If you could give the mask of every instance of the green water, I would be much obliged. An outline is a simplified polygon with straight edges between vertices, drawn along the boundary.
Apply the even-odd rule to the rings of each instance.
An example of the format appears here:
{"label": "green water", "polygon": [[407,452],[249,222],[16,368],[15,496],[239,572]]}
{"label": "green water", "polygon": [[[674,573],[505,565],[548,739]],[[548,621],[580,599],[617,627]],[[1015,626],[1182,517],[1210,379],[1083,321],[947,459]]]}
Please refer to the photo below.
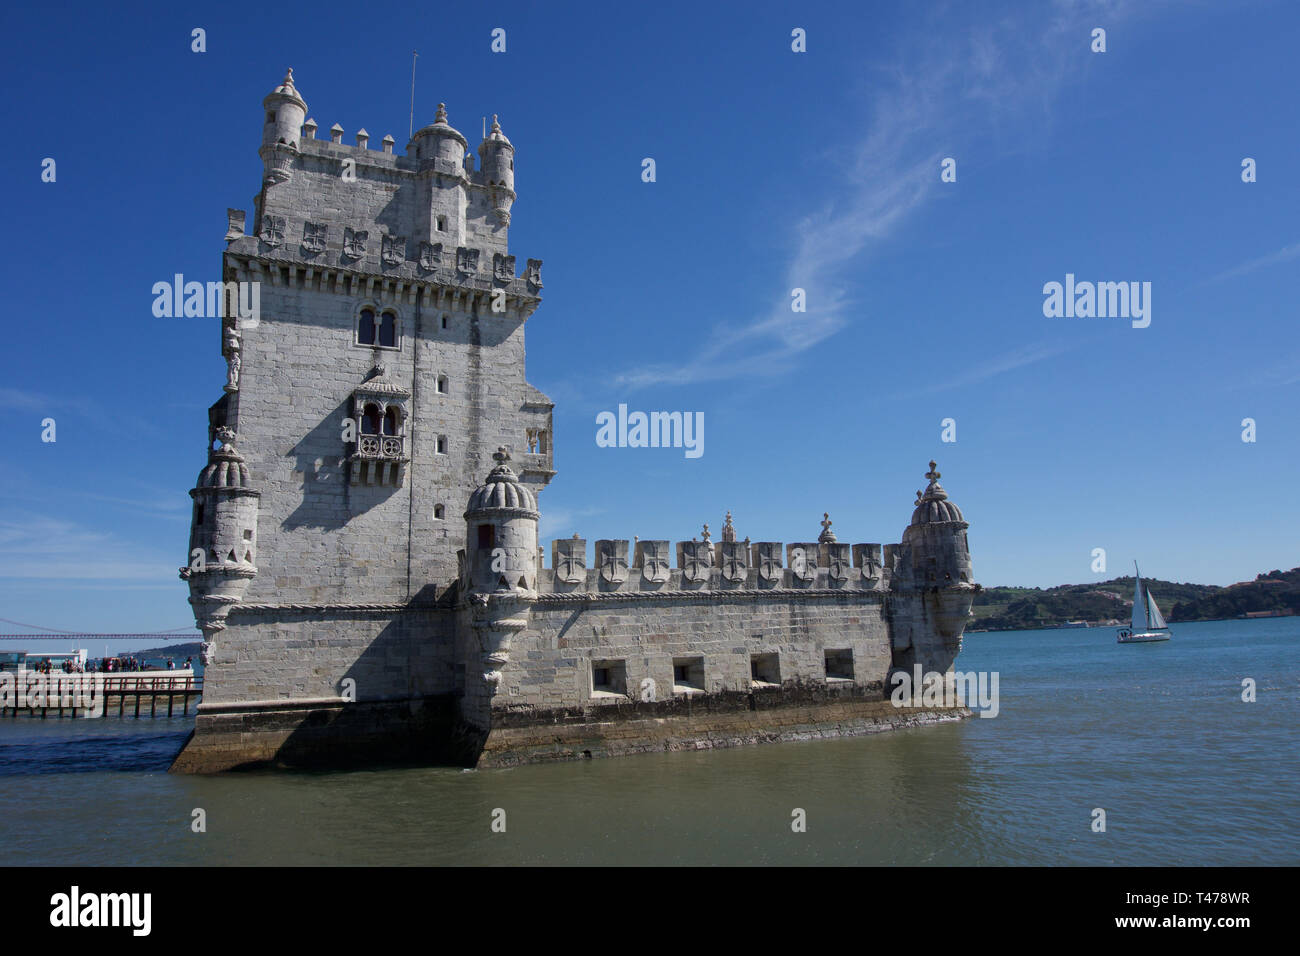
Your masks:
{"label": "green water", "polygon": [[[187,720],[0,720],[0,863],[300,864],[589,863],[642,864],[1299,864],[1300,804],[1300,618],[1174,625],[1174,640],[1161,644],[1117,646],[1112,628],[968,635],[957,669],[999,672],[999,716],[861,738],[643,756],[501,770],[400,769],[337,773],[267,773],[188,778],[164,772],[188,730]],[[1241,681],[1257,681],[1257,702],[1241,702]],[[1094,807],[1106,810],[1106,833],[1091,830]],[[191,832],[194,809],[206,812],[206,833]],[[807,832],[792,832],[792,811],[804,810]],[[491,829],[495,810],[504,811],[504,833]]]}

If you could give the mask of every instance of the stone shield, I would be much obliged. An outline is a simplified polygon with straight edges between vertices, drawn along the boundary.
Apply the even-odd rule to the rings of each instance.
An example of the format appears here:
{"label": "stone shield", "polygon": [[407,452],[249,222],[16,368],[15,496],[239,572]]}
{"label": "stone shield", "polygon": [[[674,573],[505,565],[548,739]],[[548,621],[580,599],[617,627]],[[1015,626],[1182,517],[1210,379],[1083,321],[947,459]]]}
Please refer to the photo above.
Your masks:
{"label": "stone shield", "polygon": [[602,580],[608,584],[621,584],[627,580],[629,571],[628,556],[628,540],[600,540],[595,543],[599,573]]}
{"label": "stone shield", "polygon": [[734,542],[721,542],[719,546],[721,574],[724,579],[733,583],[740,583],[746,580],[748,565],[747,547],[742,543]]}
{"label": "stone shield", "polygon": [[824,546],[827,550],[829,576],[831,580],[840,583],[847,581],[850,575],[851,561],[850,545],[846,543],[829,543]]}
{"label": "stone shield", "polygon": [[556,580],[566,584],[579,584],[586,581],[586,543],[584,538],[556,539],[552,543],[552,560]]}
{"label": "stone shield", "polygon": [[713,551],[712,546],[709,542],[687,541],[678,543],[679,566],[683,573],[683,578],[690,583],[708,582],[713,564]]}
{"label": "stone shield", "polygon": [[805,543],[792,543],[787,546],[787,562],[794,578],[799,582],[806,583],[815,580],[818,561],[818,543],[803,542]]}
{"label": "stone shield", "polygon": [[782,543],[776,542],[760,542],[753,544],[752,558],[757,569],[760,582],[769,586],[775,586],[781,583],[783,579],[784,567],[782,559]]}
{"label": "stone shield", "polygon": [[637,562],[641,567],[644,579],[648,582],[656,584],[668,583],[671,574],[670,567],[670,561],[669,540],[647,540],[638,542],[636,558]]}

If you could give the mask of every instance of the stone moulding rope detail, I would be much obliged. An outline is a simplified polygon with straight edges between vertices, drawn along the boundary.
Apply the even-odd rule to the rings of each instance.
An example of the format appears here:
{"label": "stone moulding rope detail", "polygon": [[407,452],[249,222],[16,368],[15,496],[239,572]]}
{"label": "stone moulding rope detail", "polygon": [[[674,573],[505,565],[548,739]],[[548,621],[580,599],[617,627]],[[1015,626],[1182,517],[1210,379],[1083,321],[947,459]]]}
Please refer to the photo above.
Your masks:
{"label": "stone moulding rope detail", "polygon": [[733,599],[790,598],[861,597],[873,599],[867,603],[885,600],[886,592],[861,589],[793,588],[735,589],[664,590],[656,591],[542,593],[534,601],[539,604],[594,603],[610,601],[667,600],[690,600],[709,601]]}

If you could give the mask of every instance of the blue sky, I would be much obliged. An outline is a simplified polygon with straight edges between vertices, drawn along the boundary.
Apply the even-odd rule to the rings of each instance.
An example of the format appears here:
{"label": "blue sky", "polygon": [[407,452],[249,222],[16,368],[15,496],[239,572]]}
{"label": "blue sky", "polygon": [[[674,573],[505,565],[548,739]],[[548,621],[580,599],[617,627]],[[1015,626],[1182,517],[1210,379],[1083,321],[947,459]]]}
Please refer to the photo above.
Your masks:
{"label": "blue sky", "polygon": [[[511,252],[544,260],[544,303],[528,323],[528,378],[556,401],[556,479],[542,496],[543,536],[688,538],[732,510],[741,538],[809,541],[827,510],[842,541],[899,541],[930,457],[966,518],[979,582],[1049,586],[1125,573],[1136,556],[1153,577],[1224,584],[1298,564],[1295,488],[1300,361],[1294,299],[1300,244],[1295,107],[1300,11],[1288,3],[948,3],[367,5],[320,3],[307,16],[290,4],[8,9],[3,40],[10,143],[0,156],[7,189],[5,349],[0,360],[0,618],[62,629],[157,631],[193,623],[176,570],[185,558],[190,486],[204,462],[205,408],[220,395],[225,373],[213,320],[153,318],[151,285],[174,274],[217,279],[227,206],[249,209],[259,184],[261,100],[290,67],[317,123],[407,141],[411,49],[417,49],[416,126],[428,123],[439,100],[474,147],[483,117],[496,113],[517,149]],[[618,407],[704,412],[706,452],[596,447],[595,415]],[[1152,282],[1151,326],[1136,330],[1124,319],[1044,317],[1042,286],[1070,273],[1080,280]],[[944,157],[957,159],[957,182],[939,182]],[[190,52],[192,28],[206,29],[207,53]],[[1258,182],[1241,182],[1242,158],[1257,160]],[[56,158],[57,182],[41,183],[42,158]],[[1090,571],[1095,547],[1107,549],[1107,574]],[[941,442],[941,420],[957,419],[957,442]],[[44,417],[57,419],[57,442],[40,441]],[[1093,28],[1106,28],[1106,53],[1090,51]],[[806,290],[807,312],[790,311],[792,288]],[[506,53],[489,50],[494,27],[506,29]],[[807,53],[791,51],[793,28],[807,30]],[[641,182],[643,158],[655,158],[657,182]],[[1258,441],[1241,441],[1244,417],[1257,421]]]}

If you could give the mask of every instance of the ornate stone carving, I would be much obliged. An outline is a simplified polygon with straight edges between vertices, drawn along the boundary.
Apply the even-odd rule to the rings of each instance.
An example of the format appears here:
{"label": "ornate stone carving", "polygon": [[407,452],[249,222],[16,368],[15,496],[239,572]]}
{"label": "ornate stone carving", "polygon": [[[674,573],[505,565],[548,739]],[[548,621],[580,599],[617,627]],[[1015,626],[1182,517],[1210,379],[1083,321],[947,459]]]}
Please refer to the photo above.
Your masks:
{"label": "ornate stone carving", "polygon": [[617,585],[626,581],[629,573],[627,540],[598,540],[595,545],[600,578],[608,584]]}
{"label": "ornate stone carving", "polygon": [[473,249],[465,247],[458,247],[457,252],[457,271],[464,274],[473,274],[477,273],[480,253],[478,249]]}
{"label": "ornate stone carving", "polygon": [[725,515],[724,526],[721,533],[721,542],[736,542],[736,534],[734,526],[732,522],[732,514],[728,510]]}
{"label": "ornate stone carving", "polygon": [[345,228],[343,248],[344,255],[349,258],[356,259],[362,258],[366,253],[366,244],[368,237],[368,230],[354,230],[350,228]]}
{"label": "ornate stone carving", "polygon": [[423,271],[431,271],[439,267],[442,261],[442,244],[423,241],[420,244],[418,264]]}
{"label": "ornate stone carving", "polygon": [[649,540],[637,542],[636,561],[641,566],[644,579],[649,583],[662,584],[669,581],[671,577],[669,540]]}
{"label": "ornate stone carving", "polygon": [[799,582],[808,583],[815,579],[818,560],[818,543],[792,543],[787,546],[787,562],[794,578]]}
{"label": "ornate stone carving", "polygon": [[705,541],[687,541],[678,543],[678,561],[685,581],[692,583],[703,583],[708,582],[713,564],[713,547],[706,539]]}
{"label": "ornate stone carving", "polygon": [[281,216],[264,215],[262,221],[262,227],[259,237],[263,243],[272,248],[279,246],[284,241],[285,231],[285,218]]}
{"label": "ornate stone carving", "polygon": [[538,259],[528,259],[526,266],[525,277],[527,284],[535,290],[543,288],[543,284],[541,280],[541,274],[542,260]]}
{"label": "ornate stone carving", "polygon": [[865,583],[880,579],[882,566],[881,545],[877,543],[853,545],[854,564],[860,569]]}
{"label": "ornate stone carving", "polygon": [[223,391],[230,392],[239,391],[239,377],[242,364],[240,355],[241,345],[241,339],[237,330],[232,327],[226,330],[225,341],[225,353],[228,364],[228,379]]}
{"label": "ornate stone carving", "polygon": [[824,512],[822,523],[821,521],[822,531],[818,538],[819,543],[834,543],[837,539],[835,534],[831,529],[832,522],[829,518],[829,514]]}
{"label": "ornate stone carving", "polygon": [[570,539],[558,539],[552,542],[552,560],[556,581],[567,584],[580,584],[586,581],[586,542],[576,534]]}
{"label": "ornate stone carving", "polygon": [[740,583],[746,580],[748,565],[748,547],[742,543],[725,540],[719,544],[721,574],[724,579],[733,583]]}
{"label": "ornate stone carving", "polygon": [[503,255],[496,252],[493,257],[493,271],[495,280],[506,284],[515,278],[515,269],[516,257],[512,255]]}
{"label": "ornate stone carving", "polygon": [[849,544],[832,542],[822,545],[826,549],[830,579],[835,582],[842,583],[848,580],[851,566],[851,553]]}
{"label": "ornate stone carving", "polygon": [[398,265],[405,260],[406,238],[399,236],[386,236],[382,236],[382,244],[381,257],[384,264],[390,266]]}
{"label": "ornate stone carving", "polygon": [[769,586],[779,585],[783,579],[782,544],[778,542],[759,542],[752,545],[752,557],[757,568],[760,582]]}
{"label": "ornate stone carving", "polygon": [[328,231],[327,224],[304,222],[304,230],[301,244],[304,254],[318,254],[326,250]]}

